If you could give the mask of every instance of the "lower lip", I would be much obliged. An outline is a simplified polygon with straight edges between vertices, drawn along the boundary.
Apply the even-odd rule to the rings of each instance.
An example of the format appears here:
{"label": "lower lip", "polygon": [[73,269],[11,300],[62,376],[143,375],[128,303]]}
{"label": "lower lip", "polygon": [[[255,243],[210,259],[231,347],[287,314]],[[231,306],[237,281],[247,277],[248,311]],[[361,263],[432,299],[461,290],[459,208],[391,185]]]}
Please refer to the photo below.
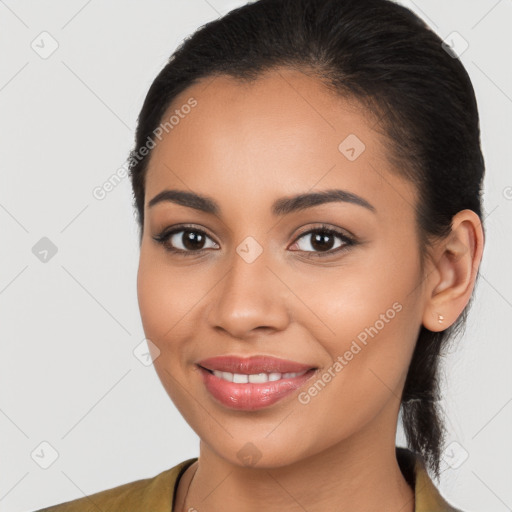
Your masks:
{"label": "lower lip", "polygon": [[203,368],[199,367],[206,387],[210,394],[222,404],[233,409],[244,410],[258,410],[269,406],[289,395],[302,386],[314,374],[315,370],[311,369],[301,376],[263,383],[237,383],[229,382],[216,376]]}

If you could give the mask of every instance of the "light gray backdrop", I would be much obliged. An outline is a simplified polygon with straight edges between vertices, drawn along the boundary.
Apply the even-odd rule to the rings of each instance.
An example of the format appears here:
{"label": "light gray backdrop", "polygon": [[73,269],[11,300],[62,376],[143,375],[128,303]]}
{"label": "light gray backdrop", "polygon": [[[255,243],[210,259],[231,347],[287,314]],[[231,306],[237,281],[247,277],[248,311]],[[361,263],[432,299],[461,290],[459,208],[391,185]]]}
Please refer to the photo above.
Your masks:
{"label": "light gray backdrop", "polygon": [[[23,512],[72,499],[133,480],[150,477],[198,453],[198,438],[171,403],[151,365],[144,365],[144,337],[136,298],[136,275],[138,260],[137,229],[132,208],[129,178],[125,178],[101,200],[92,193],[118,172],[132,146],[135,122],[148,87],[181,40],[203,24],[244,3],[224,0],[113,1],[85,0],[17,1],[0,0],[0,221],[1,225],[0,320],[0,511]],[[508,0],[403,0],[458,52],[472,79],[480,108],[483,149],[487,167],[484,204],[487,240],[475,302],[465,335],[446,362],[447,387],[444,403],[450,434],[440,488],[446,498],[466,511],[503,512],[512,508],[511,464],[512,456],[512,345],[508,321],[512,316],[512,275],[510,271],[512,198],[512,50],[512,3]],[[401,430],[396,442],[404,444]]]}

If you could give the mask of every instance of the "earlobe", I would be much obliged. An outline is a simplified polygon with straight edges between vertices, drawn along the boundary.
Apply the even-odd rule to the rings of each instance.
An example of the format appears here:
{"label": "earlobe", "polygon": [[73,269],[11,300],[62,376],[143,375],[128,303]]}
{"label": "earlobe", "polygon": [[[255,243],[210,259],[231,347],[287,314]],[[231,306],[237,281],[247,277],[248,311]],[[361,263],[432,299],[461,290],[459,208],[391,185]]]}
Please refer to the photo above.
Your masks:
{"label": "earlobe", "polygon": [[452,220],[452,231],[438,246],[433,253],[433,267],[430,271],[426,290],[428,297],[423,317],[423,325],[428,329],[435,332],[444,330],[454,323],[465,308],[471,297],[483,252],[484,236],[480,219],[476,213],[471,210],[462,210],[455,215]]}

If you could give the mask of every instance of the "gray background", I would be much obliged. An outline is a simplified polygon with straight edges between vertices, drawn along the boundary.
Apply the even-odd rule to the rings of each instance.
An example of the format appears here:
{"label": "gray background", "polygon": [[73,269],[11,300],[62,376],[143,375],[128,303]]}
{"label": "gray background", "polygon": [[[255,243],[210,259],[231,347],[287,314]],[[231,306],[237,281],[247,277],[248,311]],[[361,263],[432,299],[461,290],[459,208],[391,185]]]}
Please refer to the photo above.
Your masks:
{"label": "gray background", "polygon": [[[1,161],[0,216],[1,230],[0,319],[0,511],[23,512],[76,498],[140,478],[150,477],[198,453],[198,438],[171,403],[152,367],[133,355],[143,353],[144,337],[137,304],[136,277],[138,258],[137,232],[128,177],[124,179],[101,201],[92,192],[118,171],[132,147],[135,121],[150,83],[181,40],[203,24],[245,2],[224,0],[122,1],[77,0],[37,2],[0,0],[0,157]],[[512,2],[508,0],[416,0],[402,2],[427,21],[443,39],[450,36],[458,48],[465,39],[469,46],[460,56],[473,81],[480,108],[483,150],[487,168],[484,206],[487,241],[478,285],[466,332],[446,361],[445,411],[452,450],[446,454],[440,489],[448,500],[466,511],[502,512],[511,509],[512,391],[510,371],[512,351],[508,321],[512,314],[512,277],[509,267],[511,245],[512,185],[512,76],[510,62],[512,46]],[[48,248],[45,263],[38,252]],[[396,442],[404,444],[401,429]],[[453,39],[454,30],[464,39]],[[49,56],[53,44],[59,47]]]}

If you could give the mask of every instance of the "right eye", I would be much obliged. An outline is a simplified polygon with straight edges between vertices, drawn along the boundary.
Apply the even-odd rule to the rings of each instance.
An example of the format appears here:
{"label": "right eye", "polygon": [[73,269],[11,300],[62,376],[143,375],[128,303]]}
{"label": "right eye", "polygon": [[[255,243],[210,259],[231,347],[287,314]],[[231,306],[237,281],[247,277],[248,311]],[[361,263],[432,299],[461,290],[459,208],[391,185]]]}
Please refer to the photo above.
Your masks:
{"label": "right eye", "polygon": [[213,243],[213,248],[218,248],[218,244],[211,239],[204,231],[192,226],[180,226],[170,230],[165,230],[153,237],[153,239],[164,246],[165,250],[180,255],[187,256],[196,255],[206,250],[203,246],[207,239],[211,240]]}

